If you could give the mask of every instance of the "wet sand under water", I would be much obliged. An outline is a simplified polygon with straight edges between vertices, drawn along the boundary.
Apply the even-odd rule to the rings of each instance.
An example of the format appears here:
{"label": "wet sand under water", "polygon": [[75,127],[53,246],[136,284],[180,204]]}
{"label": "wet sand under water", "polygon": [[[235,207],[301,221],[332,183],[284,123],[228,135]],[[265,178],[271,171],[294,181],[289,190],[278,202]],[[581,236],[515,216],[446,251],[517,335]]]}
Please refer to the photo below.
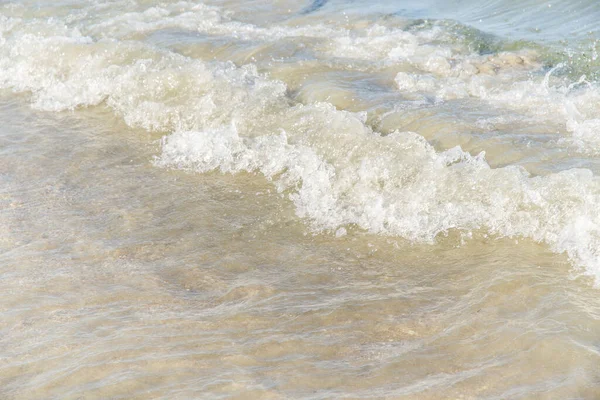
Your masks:
{"label": "wet sand under water", "polygon": [[20,97],[2,103],[0,175],[2,186],[0,289],[0,397],[4,399],[295,398],[400,398],[404,399],[477,398],[600,398],[600,300],[591,277],[568,278],[572,268],[566,259],[533,242],[476,237],[459,247],[451,236],[434,245],[411,245],[399,240],[350,231],[344,237],[314,233],[294,215],[293,204],[275,192],[264,176],[251,174],[196,174],[153,167],[152,160],[158,149],[157,136],[127,128],[110,113],[99,110],[54,114],[32,111]]}
{"label": "wet sand under water", "polygon": [[552,8],[539,0],[406,2],[404,10],[391,2],[220,0],[206,2],[130,0],[47,2],[24,0],[0,2],[0,327],[0,399],[335,399],[600,399],[600,93],[597,31],[598,3],[588,0],[567,0]]}

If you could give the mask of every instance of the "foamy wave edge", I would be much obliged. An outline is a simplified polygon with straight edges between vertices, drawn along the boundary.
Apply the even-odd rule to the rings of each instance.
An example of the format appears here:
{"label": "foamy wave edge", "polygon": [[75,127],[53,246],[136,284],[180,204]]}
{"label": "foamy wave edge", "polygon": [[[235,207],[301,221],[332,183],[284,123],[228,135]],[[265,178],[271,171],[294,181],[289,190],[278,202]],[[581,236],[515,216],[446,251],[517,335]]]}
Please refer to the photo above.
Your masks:
{"label": "foamy wave edge", "polygon": [[[19,92],[31,92],[33,107],[50,111],[58,111],[105,103],[130,125],[150,130],[172,132],[164,138],[161,155],[155,161],[156,165],[204,172],[216,170],[226,173],[245,171],[260,172],[294,203],[298,217],[308,219],[316,231],[335,231],[351,224],[374,234],[397,236],[416,242],[432,243],[440,234],[454,230],[470,233],[478,229],[502,237],[522,237],[545,243],[558,253],[566,253],[574,264],[600,281],[600,181],[589,170],[570,170],[542,177],[531,177],[524,169],[513,166],[491,169],[482,153],[475,157],[458,147],[439,153],[422,137],[412,132],[395,132],[384,137],[365,124],[365,115],[338,110],[328,103],[293,104],[287,96],[285,84],[261,76],[252,65],[237,67],[231,63],[207,63],[131,41],[95,40],[61,24],[39,21],[16,32],[19,21],[4,19],[0,46],[0,86]],[[46,30],[44,35],[35,34],[41,25]]]}

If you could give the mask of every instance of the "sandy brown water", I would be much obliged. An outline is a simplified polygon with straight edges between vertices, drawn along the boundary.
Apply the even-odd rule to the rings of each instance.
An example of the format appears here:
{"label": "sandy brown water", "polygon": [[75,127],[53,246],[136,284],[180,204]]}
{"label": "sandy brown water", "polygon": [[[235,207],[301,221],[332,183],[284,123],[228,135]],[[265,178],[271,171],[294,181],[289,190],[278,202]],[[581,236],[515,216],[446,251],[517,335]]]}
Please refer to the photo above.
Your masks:
{"label": "sandy brown water", "polygon": [[156,168],[150,163],[157,149],[150,135],[130,131],[105,112],[52,115],[29,110],[19,99],[2,104],[2,250],[0,300],[2,315],[0,381],[2,399],[40,398],[342,398],[594,398],[599,396],[598,341],[600,302],[591,279],[569,279],[570,264],[535,243],[477,239],[457,249],[451,238],[436,245],[413,246],[394,240],[352,232],[343,238],[312,234],[295,217],[289,203],[274,193],[266,180],[256,175],[193,174]]}
{"label": "sandy brown water", "polygon": [[[508,42],[454,21],[414,19],[433,11],[433,2],[392,11],[390,5],[337,1],[318,3],[212,1],[208,4],[180,1],[71,1],[43,4],[25,0],[0,3],[0,399],[600,399],[600,153],[599,86],[588,73],[596,59],[565,58],[557,65],[553,48],[527,42]],[[513,3],[490,2],[472,17]],[[594,4],[575,1],[585,13],[593,14]],[[506,30],[493,13],[490,30]]]}

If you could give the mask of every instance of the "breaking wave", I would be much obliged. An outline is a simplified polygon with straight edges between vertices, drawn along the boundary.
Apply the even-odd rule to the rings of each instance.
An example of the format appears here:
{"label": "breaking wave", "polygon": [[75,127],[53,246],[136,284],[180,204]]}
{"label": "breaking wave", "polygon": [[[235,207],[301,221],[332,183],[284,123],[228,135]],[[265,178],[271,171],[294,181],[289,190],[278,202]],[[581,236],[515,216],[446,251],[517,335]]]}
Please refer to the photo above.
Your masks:
{"label": "breaking wave", "polygon": [[329,24],[285,24],[263,27],[235,20],[235,16],[212,6],[179,1],[148,8],[134,2],[120,2],[118,15],[110,6],[88,2],[76,13],[47,19],[42,8],[32,16],[25,5],[5,4],[0,22],[0,87],[30,94],[33,108],[56,112],[100,105],[108,106],[130,126],[165,133],[155,165],[202,172],[218,170],[224,173],[260,172],[294,203],[298,217],[305,218],[315,230],[344,234],[350,226],[372,233],[400,237],[411,241],[430,243],[443,234],[457,230],[466,238],[476,232],[499,237],[519,237],[545,243],[558,253],[566,253],[575,265],[600,279],[600,180],[588,169],[568,169],[535,177],[520,165],[491,168],[483,151],[474,155],[458,146],[438,150],[419,133],[396,130],[385,134],[372,127],[368,112],[351,112],[327,101],[299,101],[288,83],[270,76],[268,57],[247,63],[199,57],[156,44],[151,35],[176,31],[192,42],[201,34],[224,42],[223,48],[244,42],[250,50],[281,42],[294,49],[286,67],[332,69],[387,74],[393,71],[389,91],[398,93],[398,101],[430,107],[464,98],[532,123],[554,124],[560,132],[555,144],[593,158],[598,153],[600,120],[596,119],[600,94],[595,82],[583,76],[575,80],[561,72],[562,65],[549,66],[538,49],[500,47],[486,55],[467,35],[443,22],[424,23],[401,19],[343,21]]}

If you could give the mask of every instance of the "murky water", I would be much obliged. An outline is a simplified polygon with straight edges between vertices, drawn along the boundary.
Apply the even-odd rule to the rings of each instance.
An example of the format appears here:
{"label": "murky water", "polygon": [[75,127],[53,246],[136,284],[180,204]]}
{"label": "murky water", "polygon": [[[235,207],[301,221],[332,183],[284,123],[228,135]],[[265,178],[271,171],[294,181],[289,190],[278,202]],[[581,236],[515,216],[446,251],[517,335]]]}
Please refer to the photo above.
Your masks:
{"label": "murky water", "polygon": [[1,399],[375,398],[428,399],[600,398],[600,118],[594,18],[600,15],[596,2],[422,2],[397,4],[356,1],[273,2],[91,1],[5,1],[0,4],[0,385]]}

